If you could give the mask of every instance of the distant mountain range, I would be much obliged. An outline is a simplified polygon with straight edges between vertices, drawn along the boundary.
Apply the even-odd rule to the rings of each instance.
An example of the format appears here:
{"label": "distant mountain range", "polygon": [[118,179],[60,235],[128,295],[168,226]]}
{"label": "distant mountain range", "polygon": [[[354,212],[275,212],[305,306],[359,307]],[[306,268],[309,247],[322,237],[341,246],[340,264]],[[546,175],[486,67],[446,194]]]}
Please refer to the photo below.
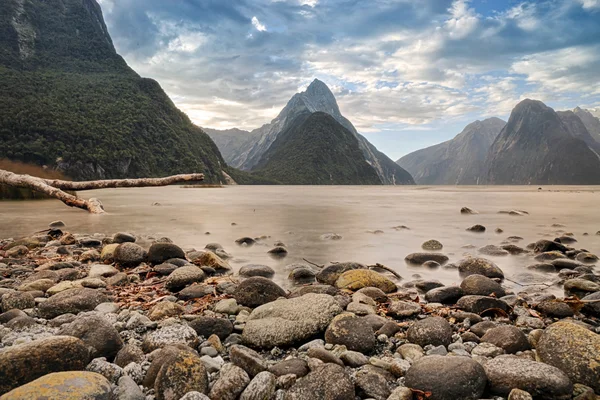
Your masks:
{"label": "distant mountain range", "polygon": [[519,103],[513,110],[507,124],[496,118],[471,123],[455,139],[404,156],[396,162],[409,171],[418,184],[444,184],[448,185],[475,184],[600,184],[600,120],[589,111],[578,107],[571,111],[555,111],[541,102],[527,99]]}
{"label": "distant mountain range", "polygon": [[[376,172],[380,184],[414,184],[414,180],[409,173],[375,148],[368,140],[358,133],[352,123],[341,114],[336,99],[326,84],[316,78],[304,92],[295,94],[274,120],[250,132],[238,130],[219,131],[210,129],[204,129],[215,142],[230,165],[248,171],[256,171],[268,178],[276,178],[274,172],[276,168],[273,163],[273,154],[269,153],[270,163],[263,159],[271,147],[283,132],[302,134],[296,129],[290,130],[295,120],[301,115],[319,112],[328,114],[340,125],[353,135],[362,154],[356,162],[364,161]],[[281,168],[292,168],[296,170],[310,170],[315,171],[322,165],[329,165],[328,157],[338,159],[337,151],[353,149],[354,143],[346,142],[335,148],[324,148],[319,152],[323,158],[317,159],[313,157],[282,160]],[[347,181],[347,177],[343,174],[324,181],[315,178],[310,184],[322,184],[326,182]],[[314,130],[310,123],[323,123],[323,116],[305,121],[304,128]],[[330,129],[329,133],[340,130],[340,127],[333,127],[330,122],[326,124]],[[281,143],[298,144],[298,140],[287,140]],[[349,140],[346,135],[336,135],[341,140]],[[347,183],[360,184],[364,177],[356,181]],[[346,153],[342,158],[347,159],[351,153]],[[327,174],[325,167],[320,173]],[[310,133],[305,136],[315,138]],[[313,143],[304,143],[312,147]],[[324,138],[323,143],[330,139]]]}

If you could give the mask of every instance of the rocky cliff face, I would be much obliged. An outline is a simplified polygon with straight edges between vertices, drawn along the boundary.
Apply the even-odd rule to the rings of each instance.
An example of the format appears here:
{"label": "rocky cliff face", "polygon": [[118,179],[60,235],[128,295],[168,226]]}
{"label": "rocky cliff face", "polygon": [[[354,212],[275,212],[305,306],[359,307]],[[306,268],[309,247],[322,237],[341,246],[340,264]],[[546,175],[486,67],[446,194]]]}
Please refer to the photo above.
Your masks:
{"label": "rocky cliff face", "polygon": [[[341,114],[336,99],[325,83],[315,79],[309,86],[305,92],[295,94],[275,119],[250,133],[250,135],[240,135],[240,140],[232,141],[220,148],[223,153],[230,155],[226,160],[231,165],[246,170],[254,169],[265,153],[275,141],[280,133],[284,131],[298,116],[305,113],[324,112],[330,115],[339,123],[355,135],[357,139],[364,158],[375,170],[383,184],[414,184],[413,180],[409,173],[396,164],[384,154],[378,151],[368,140],[358,133],[352,123]],[[250,145],[247,140],[250,136],[254,140]],[[211,134],[219,144],[216,134]]]}
{"label": "rocky cliff face", "polygon": [[491,118],[481,121],[476,121],[466,126],[464,130],[454,138],[448,141],[408,154],[397,161],[398,164],[411,173],[417,183],[425,185],[475,185],[483,183],[486,177],[485,161],[490,147],[504,126],[506,122],[498,118]]}
{"label": "rocky cliff face", "polygon": [[580,119],[590,134],[596,141],[600,143],[600,118],[596,115],[593,114],[590,110],[586,110],[579,107],[576,107],[573,111]]}
{"label": "rocky cliff face", "polygon": [[541,102],[527,99],[518,104],[513,110],[508,122],[491,146],[486,162],[487,174],[487,183],[492,184],[600,184],[600,157],[582,138],[577,136],[555,111]]}
{"label": "rocky cliff face", "polygon": [[224,181],[222,170],[227,167],[216,146],[202,130],[191,123],[187,116],[177,109],[156,81],[139,77],[116,52],[104,22],[100,6],[95,0],[1,0],[0,5],[0,123],[0,157],[62,169],[67,176],[76,179],[96,179],[167,175],[176,173],[205,172],[208,181]]}

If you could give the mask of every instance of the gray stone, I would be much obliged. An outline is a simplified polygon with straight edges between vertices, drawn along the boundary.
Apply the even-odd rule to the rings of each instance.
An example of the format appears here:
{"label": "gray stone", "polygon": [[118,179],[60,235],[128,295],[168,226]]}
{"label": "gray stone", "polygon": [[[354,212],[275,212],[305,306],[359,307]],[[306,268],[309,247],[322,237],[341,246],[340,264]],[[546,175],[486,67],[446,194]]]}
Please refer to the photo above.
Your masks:
{"label": "gray stone", "polygon": [[215,383],[210,392],[209,396],[211,399],[228,400],[236,400],[250,382],[250,378],[244,370],[232,364],[226,364],[221,370],[219,379]]}
{"label": "gray stone", "polygon": [[123,376],[119,378],[118,385],[115,391],[115,400],[145,400],[145,396],[137,384],[133,380],[130,376]]}
{"label": "gray stone", "polygon": [[293,358],[291,359],[281,361],[274,365],[269,368],[269,372],[273,374],[278,377],[286,375],[292,374],[298,377],[303,377],[309,373],[308,363],[304,360],[299,358]]}
{"label": "gray stone", "polygon": [[245,280],[239,284],[234,294],[234,297],[239,304],[251,307],[257,307],[274,301],[281,297],[285,297],[286,293],[282,288],[267,278],[256,276]]}
{"label": "gray stone", "polygon": [[143,351],[137,346],[133,344],[126,344],[120,349],[115,358],[114,363],[122,368],[133,362],[134,363],[138,363],[142,362],[145,358]]}
{"label": "gray stone", "polygon": [[463,291],[460,287],[456,286],[445,286],[430,290],[425,294],[425,298],[428,302],[433,303],[452,304],[456,303],[457,300],[464,295]]}
{"label": "gray stone", "polygon": [[354,399],[355,393],[354,385],[342,366],[331,364],[324,364],[296,382],[288,391],[285,395],[284,400],[312,400],[316,399],[325,400],[339,400]]}
{"label": "gray stone", "polygon": [[460,286],[464,292],[465,295],[476,295],[489,296],[493,294],[497,297],[502,297],[506,294],[503,288],[495,281],[483,275],[474,274],[468,276],[462,281]]}
{"label": "gray stone", "polygon": [[421,306],[417,303],[413,302],[399,300],[397,301],[392,301],[387,310],[387,315],[393,316],[398,318],[409,317],[420,314],[421,310]]}
{"label": "gray stone", "polygon": [[230,348],[230,359],[232,363],[247,372],[250,377],[253,377],[257,375],[261,372],[267,370],[267,365],[262,356],[255,351],[242,345],[235,345]]}
{"label": "gray stone", "polygon": [[123,232],[118,232],[120,233],[116,233],[113,237],[113,243],[123,243],[130,242],[132,243],[136,241],[136,237],[133,235],[129,233]]}
{"label": "gray stone", "polygon": [[502,271],[496,264],[491,261],[484,258],[472,257],[461,260],[458,265],[459,274],[464,277],[476,274],[485,276],[489,278],[499,278],[503,279],[504,275]]}
{"label": "gray stone", "polygon": [[511,325],[501,325],[488,330],[481,339],[482,342],[486,342],[494,344],[496,346],[501,348],[511,355],[520,351],[525,351],[530,349],[530,345],[526,336],[519,328]]}
{"label": "gray stone", "polygon": [[146,259],[146,251],[140,246],[134,243],[126,242],[116,247],[113,254],[113,260],[118,264],[124,267],[135,267],[141,263]]}
{"label": "gray stone", "polygon": [[448,262],[449,258],[445,255],[440,253],[427,252],[429,253],[414,253],[410,254],[405,257],[405,261],[409,264],[418,265],[422,265],[428,261],[434,261],[442,265]]}
{"label": "gray stone", "polygon": [[268,400],[272,398],[276,390],[277,379],[271,372],[263,371],[256,375],[241,394],[239,400]]}
{"label": "gray stone", "polygon": [[187,345],[191,347],[196,347],[199,341],[195,330],[188,326],[176,324],[174,325],[170,325],[148,333],[144,337],[142,343],[142,349],[146,354],[152,351],[169,345],[180,344]]}
{"label": "gray stone", "polygon": [[167,278],[165,283],[165,287],[171,291],[177,291],[182,289],[186,286],[195,283],[203,281],[206,277],[206,274],[200,268],[196,266],[191,265],[178,268],[170,274]]}
{"label": "gray stone", "polygon": [[112,360],[123,346],[123,342],[118,332],[108,320],[102,316],[98,315],[89,315],[76,318],[73,322],[62,325],[57,334],[77,337],[82,340],[85,344],[93,349],[91,355],[93,357],[105,357]]}
{"label": "gray stone", "polygon": [[3,295],[1,303],[2,307],[2,311],[6,312],[13,309],[17,309],[22,310],[32,308],[35,306],[35,302],[34,298],[32,294],[28,292],[11,292]]}
{"label": "gray stone", "polygon": [[451,325],[443,317],[428,317],[426,319],[416,322],[408,328],[407,336],[408,340],[423,347],[430,344],[436,346],[442,345],[447,347],[452,341],[452,335],[453,333]]}
{"label": "gray stone", "polygon": [[249,264],[242,267],[239,271],[239,275],[246,278],[255,276],[259,276],[267,278],[270,278],[274,276],[275,272],[271,267],[264,265]]}
{"label": "gray stone", "polygon": [[159,242],[161,243],[153,243],[148,251],[147,258],[150,263],[154,265],[160,264],[171,259],[176,258],[185,259],[185,253],[180,247],[170,243]]}
{"label": "gray stone", "polygon": [[69,313],[76,314],[80,312],[94,310],[98,305],[109,301],[108,297],[98,289],[80,288],[74,288],[59,292],[48,299],[39,305],[40,314],[43,318],[50,319],[60,315]]}
{"label": "gray stone", "polygon": [[344,352],[340,355],[340,359],[342,360],[344,364],[352,368],[356,368],[360,367],[369,363],[369,359],[363,354],[359,352],[349,350]]}
{"label": "gray stone", "polygon": [[352,314],[345,313],[335,317],[325,332],[325,339],[327,343],[337,344],[346,346],[347,349],[364,353],[371,353],[374,349],[377,343],[374,332],[369,323],[358,317]]}
{"label": "gray stone", "polygon": [[233,324],[228,319],[224,318],[218,318],[201,316],[189,322],[189,326],[193,328],[198,335],[207,338],[214,334],[218,336],[222,340],[228,337],[233,331]]}
{"label": "gray stone", "polygon": [[380,374],[367,370],[360,370],[355,377],[356,386],[359,392],[368,398],[372,398],[376,400],[386,400],[391,395],[391,391],[385,378]]}
{"label": "gray stone", "polygon": [[468,312],[479,314],[486,310],[493,309],[500,309],[506,312],[509,310],[508,304],[502,300],[491,297],[472,295],[461,297],[456,304],[456,306]]}

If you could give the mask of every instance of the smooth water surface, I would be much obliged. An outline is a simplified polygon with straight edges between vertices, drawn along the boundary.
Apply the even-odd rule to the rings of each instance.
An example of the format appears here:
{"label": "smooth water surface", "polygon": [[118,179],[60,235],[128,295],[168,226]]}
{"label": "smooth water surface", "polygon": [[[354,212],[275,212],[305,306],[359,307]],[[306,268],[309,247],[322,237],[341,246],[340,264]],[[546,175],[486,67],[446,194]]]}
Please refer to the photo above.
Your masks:
{"label": "smooth water surface", "polygon": [[[562,232],[572,232],[579,241],[574,245],[600,255],[600,211],[600,187],[524,187],[455,187],[239,186],[220,188],[184,188],[175,186],[160,188],[111,189],[83,192],[81,196],[101,198],[107,211],[107,215],[91,215],[82,210],[69,208],[55,200],[12,202],[0,202],[0,238],[24,236],[47,228],[48,222],[60,219],[66,223],[70,232],[112,234],[119,231],[127,231],[137,235],[166,236],[182,247],[201,249],[209,242],[218,242],[235,258],[229,262],[236,269],[248,263],[266,264],[278,271],[275,280],[284,285],[287,281],[286,265],[302,262],[304,258],[318,264],[345,261],[354,261],[370,264],[381,263],[396,270],[408,281],[414,273],[449,284],[461,282],[456,270],[440,268],[433,270],[405,265],[404,259],[407,254],[421,251],[421,244],[428,239],[437,239],[444,244],[443,252],[454,262],[469,254],[477,255],[477,249],[465,249],[465,245],[483,246],[487,244],[499,244],[509,236],[518,235],[525,239],[517,244],[523,247],[542,238],[554,238]],[[523,268],[535,262],[531,256],[490,257],[510,276],[521,282],[528,278],[517,274],[529,271]],[[284,241],[289,251],[288,257],[276,261],[266,254],[276,241]],[[270,237],[253,247],[241,247],[234,244],[235,239],[245,236],[258,237],[264,235]],[[529,211],[529,216],[509,216],[498,211],[514,209]],[[487,227],[486,233],[478,235],[465,230],[476,223]],[[343,236],[342,240],[321,240],[321,234],[336,233]],[[460,215],[460,209],[465,206],[478,210],[479,215]],[[549,280],[551,276],[533,276],[535,281]],[[406,225],[411,230],[394,230],[399,225]],[[494,233],[498,227],[505,231],[501,234]],[[564,224],[564,228],[557,227],[552,224]]]}

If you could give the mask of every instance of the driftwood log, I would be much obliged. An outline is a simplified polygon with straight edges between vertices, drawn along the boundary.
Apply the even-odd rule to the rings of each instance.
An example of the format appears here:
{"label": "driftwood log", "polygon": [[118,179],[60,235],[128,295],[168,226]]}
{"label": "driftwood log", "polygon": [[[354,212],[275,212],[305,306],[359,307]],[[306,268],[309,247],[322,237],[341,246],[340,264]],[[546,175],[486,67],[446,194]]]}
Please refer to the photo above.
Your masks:
{"label": "driftwood log", "polygon": [[88,190],[110,188],[137,187],[166,186],[177,183],[189,181],[202,181],[205,175],[200,173],[192,174],[183,174],[160,178],[123,179],[113,180],[81,181],[82,182],[45,179],[27,175],[16,174],[5,170],[0,170],[0,184],[30,189],[58,199],[68,206],[80,208],[95,214],[100,214],[105,212],[102,204],[99,200],[94,198],[87,200],[78,197],[65,192],[63,190],[81,191]]}

